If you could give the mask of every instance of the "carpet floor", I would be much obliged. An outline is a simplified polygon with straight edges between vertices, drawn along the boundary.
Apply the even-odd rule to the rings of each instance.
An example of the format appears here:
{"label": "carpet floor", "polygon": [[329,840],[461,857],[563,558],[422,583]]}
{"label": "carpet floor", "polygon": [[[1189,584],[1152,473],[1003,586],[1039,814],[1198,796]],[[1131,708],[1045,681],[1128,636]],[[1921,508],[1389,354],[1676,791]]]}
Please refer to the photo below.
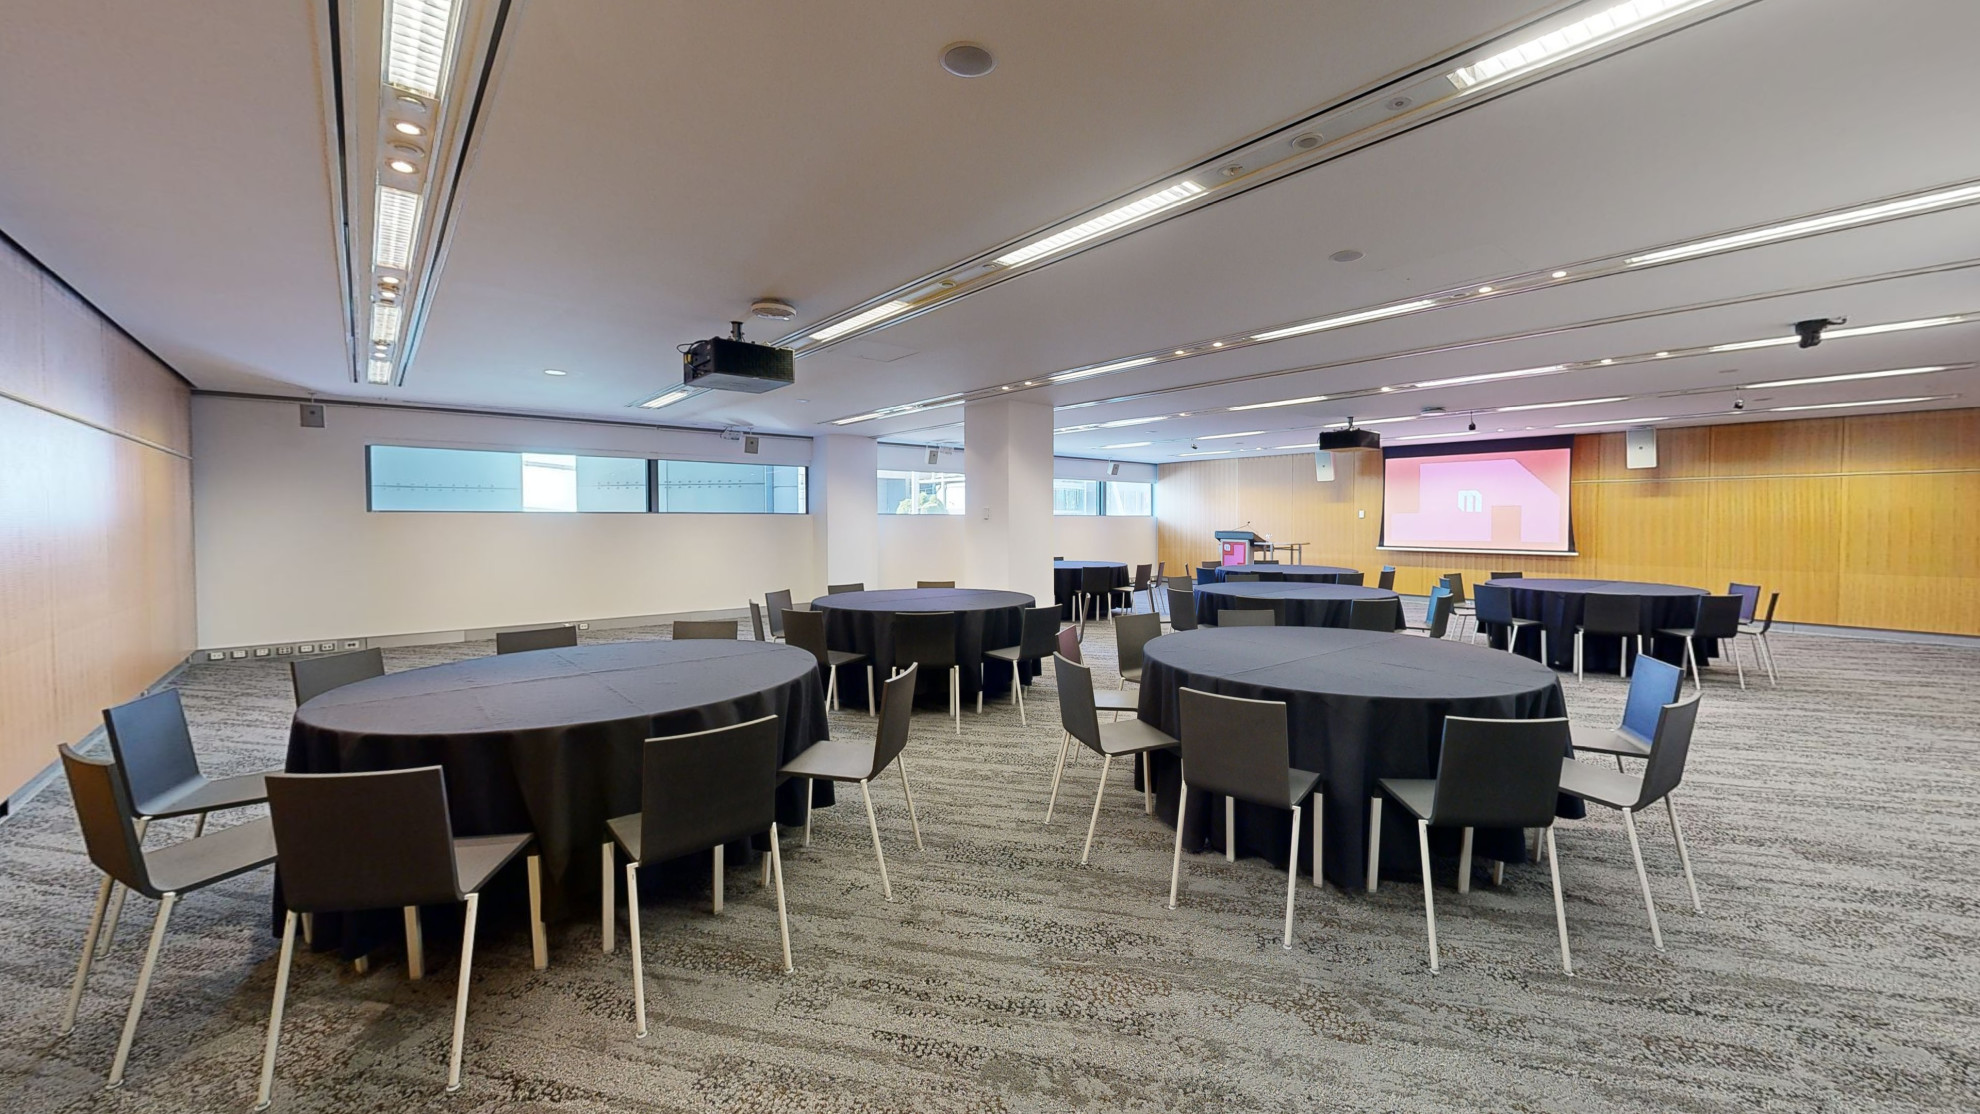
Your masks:
{"label": "carpet floor", "polygon": [[[1054,823],[1041,825],[1059,733],[1050,671],[1030,692],[1030,727],[1006,704],[967,715],[960,739],[938,713],[917,714],[909,747],[925,849],[914,850],[898,778],[874,786],[897,902],[883,902],[863,815],[845,804],[819,813],[809,849],[787,833],[785,863],[796,973],[781,973],[774,908],[753,870],[731,870],[721,917],[698,895],[657,895],[642,905],[651,1036],[634,1039],[629,954],[601,955],[595,917],[551,925],[549,970],[534,972],[522,923],[483,923],[468,1021],[464,1090],[442,1094],[454,991],[455,944],[429,934],[427,979],[409,983],[400,956],[382,953],[365,976],[323,954],[297,957],[274,1105],[283,1111],[1234,1111],[1980,1111],[1980,652],[1957,647],[1779,635],[1780,687],[1712,668],[1680,806],[1705,908],[1692,913],[1662,810],[1645,816],[1644,849],[1668,950],[1654,951],[1618,814],[1562,823],[1558,837],[1577,977],[1561,973],[1545,865],[1509,867],[1503,884],[1456,894],[1454,860],[1436,865],[1442,974],[1427,971],[1421,890],[1401,879],[1372,894],[1300,886],[1293,951],[1279,947],[1285,878],[1262,861],[1190,855],[1180,908],[1165,908],[1172,831],[1145,814],[1122,769],[1102,804],[1090,867],[1076,864],[1100,764],[1090,756],[1070,769]],[[123,1089],[102,1090],[154,908],[133,899],[113,951],[94,971],[73,1035],[55,1035],[97,881],[60,779],[0,826],[0,1111],[205,1111],[251,1108],[279,944],[269,933],[267,869],[189,896],[175,913]],[[195,664],[178,681],[209,774],[278,766],[293,705],[281,663]],[[1618,677],[1563,682],[1575,721],[1614,724],[1625,692]],[[488,643],[387,650],[392,671],[493,652]],[[1094,625],[1087,652],[1102,682],[1115,675],[1107,628]],[[862,737],[872,721],[855,711],[833,715],[835,736]],[[645,629],[601,632],[601,641],[664,635]]]}

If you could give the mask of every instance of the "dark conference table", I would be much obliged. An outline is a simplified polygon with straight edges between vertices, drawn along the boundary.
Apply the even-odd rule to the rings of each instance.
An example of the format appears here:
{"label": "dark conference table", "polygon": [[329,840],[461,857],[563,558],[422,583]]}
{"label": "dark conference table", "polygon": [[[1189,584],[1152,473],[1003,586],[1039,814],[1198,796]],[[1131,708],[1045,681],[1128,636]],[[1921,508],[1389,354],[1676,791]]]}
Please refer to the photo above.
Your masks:
{"label": "dark conference table", "polygon": [[[1279,626],[1347,627],[1351,603],[1356,600],[1400,599],[1394,591],[1359,586],[1304,582],[1236,582],[1198,586],[1195,591],[1197,621],[1202,625],[1216,626],[1216,612],[1220,610],[1272,610]],[[1397,621],[1401,624],[1401,609],[1397,608]]]}
{"label": "dark conference table", "polygon": [[[1655,629],[1689,627],[1695,618],[1698,599],[1710,593],[1700,588],[1660,583],[1551,578],[1492,579],[1482,582],[1510,589],[1514,617],[1536,619],[1547,631],[1548,664],[1572,672],[1574,631],[1582,618],[1587,595],[1634,595],[1641,599],[1640,627],[1651,655],[1676,665],[1683,662],[1683,640],[1674,638],[1651,638]],[[1591,636],[1584,639],[1583,672],[1618,672],[1624,652],[1634,657],[1634,642],[1610,636]],[[1537,660],[1541,657],[1537,630],[1520,638],[1515,648],[1519,654]],[[1716,655],[1716,640],[1706,640],[1698,647],[1701,664]],[[1504,631],[1490,631],[1491,644],[1503,650],[1506,645]]]}
{"label": "dark conference table", "polygon": [[[1444,717],[1543,718],[1567,714],[1558,676],[1535,661],[1478,646],[1399,634],[1326,628],[1278,627],[1205,629],[1162,636],[1147,644],[1139,718],[1174,736],[1179,730],[1179,689],[1185,686],[1217,694],[1287,702],[1291,763],[1324,774],[1326,878],[1347,889],[1365,885],[1369,802],[1380,777],[1435,777]],[[1285,866],[1290,832],[1290,813],[1238,803],[1235,838],[1240,852]],[[1183,834],[1185,848],[1223,847],[1223,803],[1194,793]],[[1412,874],[1418,870],[1415,836],[1404,809],[1384,810],[1384,866]],[[1176,751],[1151,755],[1159,816],[1174,824],[1181,774]],[[1524,832],[1481,829],[1474,838],[1477,857],[1521,863],[1527,857]],[[1582,816],[1580,803],[1563,797],[1559,815]],[[1459,832],[1432,833],[1454,851]],[[1299,854],[1310,855],[1311,842],[1302,838]]]}
{"label": "dark conference table", "polygon": [[[840,593],[814,598],[811,609],[825,613],[828,645],[833,649],[864,654],[876,665],[876,682],[886,679],[894,666],[893,617],[902,612],[954,612],[957,617],[956,655],[961,667],[961,690],[966,702],[975,698],[982,675],[986,695],[1002,694],[1011,682],[1009,665],[995,661],[984,663],[984,650],[1018,645],[1021,634],[1023,609],[1036,606],[1034,597],[1023,593],[999,590],[957,588],[953,589],[898,589]],[[948,680],[943,671],[926,671],[917,680],[917,692],[923,697],[938,693],[945,706]],[[843,677],[838,690],[842,705],[864,700],[864,683],[851,684]],[[1027,665],[1024,677],[1036,676],[1037,666]]]}
{"label": "dark conference table", "polygon": [[1332,566],[1278,564],[1244,564],[1238,565],[1220,566],[1199,570],[1198,583],[1223,583],[1229,573],[1255,573],[1260,575],[1262,581],[1290,581],[1314,583],[1339,583],[1344,577],[1351,583],[1362,577],[1362,570]]}
{"label": "dark conference table", "polygon": [[1119,562],[1073,560],[1054,561],[1054,599],[1059,605],[1061,618],[1070,620],[1073,616],[1073,598],[1081,588],[1084,569],[1091,568],[1109,569],[1109,587],[1128,588],[1132,582],[1127,565]]}

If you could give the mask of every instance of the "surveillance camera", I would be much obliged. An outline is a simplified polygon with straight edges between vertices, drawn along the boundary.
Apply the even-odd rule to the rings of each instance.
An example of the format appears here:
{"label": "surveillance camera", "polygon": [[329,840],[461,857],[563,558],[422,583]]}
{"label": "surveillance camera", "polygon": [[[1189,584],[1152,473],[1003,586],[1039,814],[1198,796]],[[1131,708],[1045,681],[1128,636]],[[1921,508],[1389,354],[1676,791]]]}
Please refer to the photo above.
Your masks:
{"label": "surveillance camera", "polygon": [[1848,319],[1841,317],[1829,318],[1807,319],[1795,322],[1794,328],[1799,337],[1799,348],[1811,348],[1820,344],[1822,331],[1832,325],[1842,325]]}

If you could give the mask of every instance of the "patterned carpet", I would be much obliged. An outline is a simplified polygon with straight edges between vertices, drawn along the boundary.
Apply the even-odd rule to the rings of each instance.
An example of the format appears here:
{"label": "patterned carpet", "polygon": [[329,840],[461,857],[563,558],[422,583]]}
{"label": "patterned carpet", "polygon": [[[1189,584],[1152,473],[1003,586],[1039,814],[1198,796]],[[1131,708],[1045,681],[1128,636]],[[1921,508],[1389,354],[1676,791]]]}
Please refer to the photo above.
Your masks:
{"label": "patterned carpet", "polygon": [[[726,913],[710,916],[705,895],[650,899],[643,909],[651,1037],[634,1040],[629,955],[602,956],[592,918],[552,925],[550,970],[533,972],[521,923],[483,924],[469,1019],[464,1091],[441,1094],[455,985],[453,944],[429,934],[429,978],[409,984],[398,956],[381,956],[367,976],[320,954],[298,957],[278,1078],[279,1111],[947,1111],[1112,1110],[1899,1111],[1980,1109],[1980,754],[1980,652],[1940,646],[1777,635],[1782,684],[1741,693],[1728,670],[1713,670],[1681,804],[1706,911],[1692,914],[1661,811],[1642,826],[1668,952],[1653,952],[1621,824],[1612,811],[1562,825],[1559,836],[1577,978],[1561,975],[1545,867],[1509,868],[1504,886],[1454,892],[1455,862],[1437,864],[1442,974],[1426,970],[1420,890],[1391,881],[1377,895],[1300,888],[1294,951],[1278,946],[1285,878],[1259,861],[1190,856],[1181,908],[1164,908],[1172,832],[1147,816],[1119,770],[1101,813],[1091,867],[1076,864],[1099,763],[1073,766],[1053,825],[1040,826],[1059,731],[1050,676],[1034,689],[1028,729],[1008,705],[967,717],[960,740],[938,714],[917,715],[909,749],[926,850],[914,851],[897,778],[874,788],[898,903],[883,903],[862,815],[846,805],[819,814],[812,848],[786,852],[796,974],[779,972],[774,911],[753,870],[730,871]],[[54,1035],[97,879],[86,858],[60,781],[0,826],[1,1110],[207,1112],[250,1108],[275,967],[266,870],[188,897],[176,912],[123,1090],[101,1090],[154,907],[133,900],[113,954],[95,971],[73,1036]],[[280,663],[194,665],[180,681],[209,773],[279,764],[292,705]],[[1577,721],[1614,723],[1624,690],[1617,677],[1565,685]],[[485,643],[387,651],[392,670],[490,653]],[[1099,678],[1113,677],[1109,634],[1096,624],[1087,647]],[[871,730],[863,712],[834,717],[842,738]]]}

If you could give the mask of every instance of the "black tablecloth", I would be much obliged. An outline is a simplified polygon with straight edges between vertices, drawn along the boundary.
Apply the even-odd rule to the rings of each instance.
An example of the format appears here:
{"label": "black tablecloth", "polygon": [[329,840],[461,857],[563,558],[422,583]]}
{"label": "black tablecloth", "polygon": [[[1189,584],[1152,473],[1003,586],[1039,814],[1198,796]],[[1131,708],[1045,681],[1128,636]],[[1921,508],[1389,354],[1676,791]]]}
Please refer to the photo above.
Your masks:
{"label": "black tablecloth", "polygon": [[[749,641],[697,640],[605,643],[503,655],[393,673],[338,688],[304,704],[294,715],[285,769],[305,773],[368,771],[438,765],[444,768],[454,832],[462,836],[534,831],[543,859],[545,916],[594,915],[599,885],[598,852],[607,818],[639,811],[644,739],[689,733],[775,715],[781,717],[785,760],[829,735],[822,675],[810,653],[778,644]],[[802,825],[804,781],[793,779],[778,789],[779,824]],[[318,947],[335,938],[335,919],[319,917]],[[392,932],[399,922],[397,911],[381,915]],[[344,947],[362,954],[362,940],[345,940]],[[819,782],[817,802],[831,803]],[[358,935],[385,936],[377,926]]]}
{"label": "black tablecloth", "polygon": [[[1336,583],[1340,577],[1360,575],[1360,570],[1342,567],[1283,564],[1244,564],[1240,565],[1217,566],[1206,570],[1208,582],[1222,583],[1229,573],[1257,573],[1266,582],[1276,580],[1315,583]],[[1199,576],[1199,582],[1204,581],[1207,577]]]}
{"label": "black tablecloth", "polygon": [[[1566,715],[1564,696],[1555,673],[1524,658],[1476,646],[1398,634],[1321,627],[1203,629],[1158,637],[1146,646],[1139,718],[1174,736],[1179,730],[1179,689],[1185,686],[1223,695],[1287,702],[1291,765],[1324,774],[1326,877],[1345,888],[1365,885],[1368,804],[1379,778],[1429,778],[1436,774],[1444,717],[1541,718]],[[1236,832],[1239,851],[1285,865],[1290,834],[1290,813],[1238,803]],[[1399,806],[1384,809],[1384,866],[1413,873],[1418,863],[1414,825]],[[1195,793],[1183,833],[1185,848],[1223,845],[1223,799]],[[1152,757],[1159,816],[1174,824],[1181,771],[1175,752],[1158,752]],[[1520,862],[1526,857],[1522,832],[1479,831],[1474,850],[1478,857]],[[1563,797],[1559,815],[1582,816],[1580,803]],[[1310,855],[1311,841],[1303,837],[1299,854]],[[1455,843],[1455,831],[1438,837]]]}
{"label": "black tablecloth", "polygon": [[[1344,627],[1348,625],[1350,607],[1353,600],[1399,599],[1394,591],[1359,586],[1304,582],[1238,582],[1198,586],[1195,593],[1197,620],[1200,625],[1216,625],[1216,612],[1220,610],[1267,609],[1275,611],[1278,626]],[[1401,630],[1401,608],[1397,607],[1397,621]]]}
{"label": "black tablecloth", "polygon": [[1112,570],[1109,580],[1109,587],[1125,588],[1130,586],[1132,581],[1126,564],[1118,562],[1069,560],[1054,562],[1054,597],[1060,608],[1061,619],[1073,618],[1073,597],[1081,588],[1084,568],[1102,568]]}
{"label": "black tablecloth", "polygon": [[[957,616],[956,656],[961,668],[961,689],[966,700],[973,699],[981,686],[986,695],[1005,692],[1011,682],[1010,667],[1001,661],[983,659],[984,650],[1018,645],[1021,638],[1023,609],[1036,606],[1034,596],[1010,591],[960,588],[878,590],[822,596],[812,601],[812,608],[825,613],[829,647],[863,654],[877,665],[876,684],[894,668],[893,617],[901,612],[954,612]],[[917,679],[917,692],[924,698],[939,698],[945,708],[948,678],[939,671],[926,671]],[[849,675],[839,679],[840,704],[865,703],[863,678],[851,684]],[[1027,679],[1038,672],[1036,664],[1026,664],[1023,673]]]}
{"label": "black tablecloth", "polygon": [[[1582,619],[1585,596],[1592,594],[1633,595],[1641,597],[1641,629],[1651,655],[1673,664],[1682,664],[1684,648],[1682,639],[1651,637],[1656,629],[1690,627],[1695,618],[1698,599],[1708,594],[1704,589],[1658,583],[1552,578],[1517,578],[1482,582],[1510,589],[1514,617],[1536,619],[1547,631],[1548,664],[1572,671],[1574,631]],[[1618,672],[1624,653],[1634,657],[1634,641],[1610,636],[1584,637],[1583,672]],[[1522,655],[1539,660],[1540,640],[1537,629],[1522,630],[1515,649]],[[1698,650],[1702,664],[1717,654],[1716,640],[1703,640]],[[1487,626],[1492,644],[1504,650],[1506,645],[1503,627]]]}

